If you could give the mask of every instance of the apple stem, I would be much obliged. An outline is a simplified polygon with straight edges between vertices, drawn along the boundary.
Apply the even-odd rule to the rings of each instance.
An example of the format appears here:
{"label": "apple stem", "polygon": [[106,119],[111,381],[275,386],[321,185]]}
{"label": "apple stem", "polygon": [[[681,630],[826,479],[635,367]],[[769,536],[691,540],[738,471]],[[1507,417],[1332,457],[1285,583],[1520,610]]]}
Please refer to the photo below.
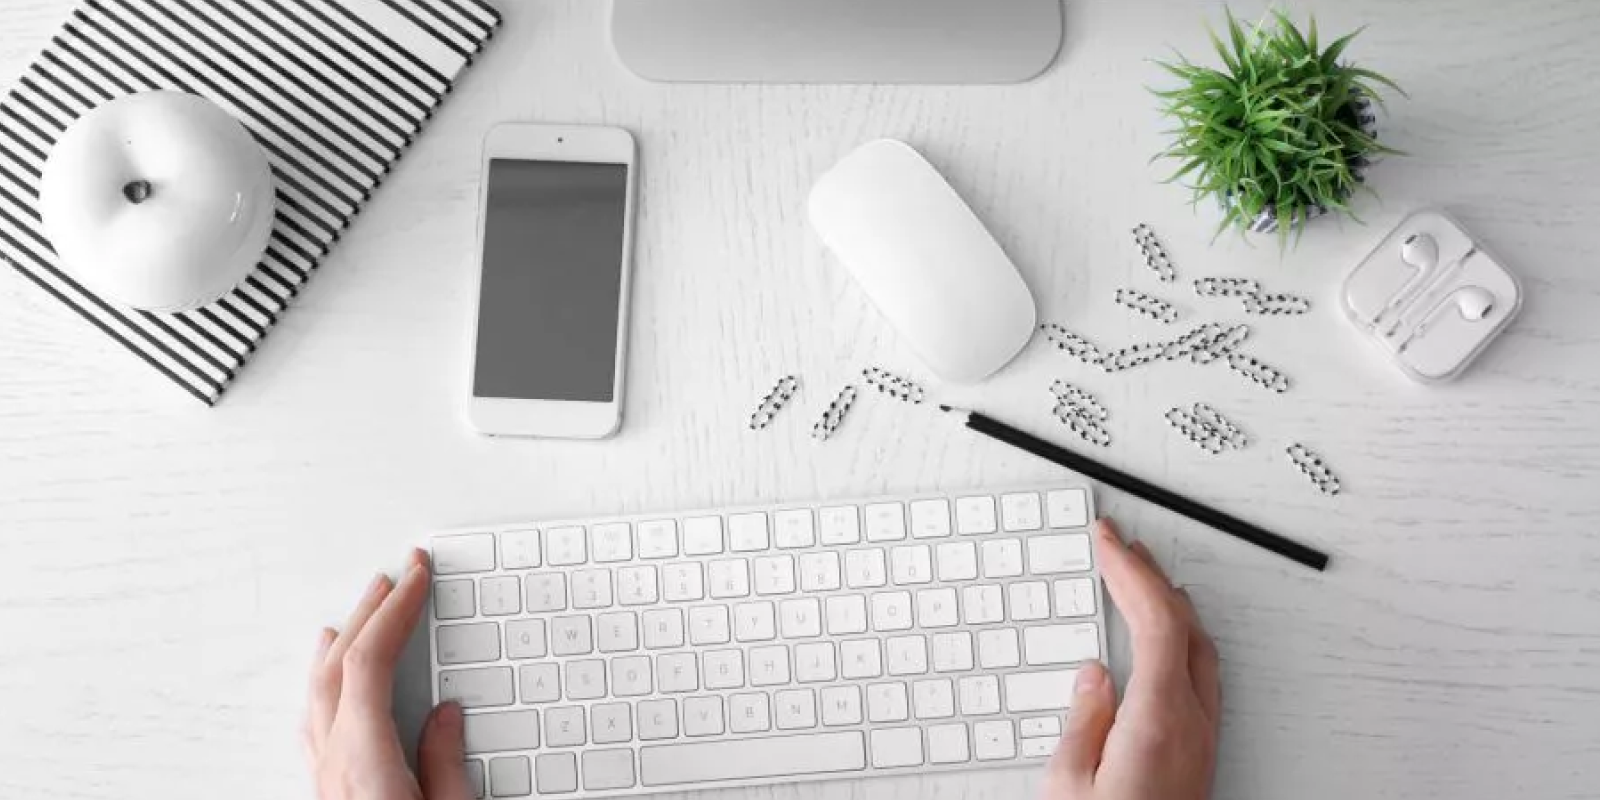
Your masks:
{"label": "apple stem", "polygon": [[149,198],[153,192],[153,188],[150,182],[143,180],[136,180],[126,184],[123,188],[123,194],[128,201],[135,204],[140,204]]}

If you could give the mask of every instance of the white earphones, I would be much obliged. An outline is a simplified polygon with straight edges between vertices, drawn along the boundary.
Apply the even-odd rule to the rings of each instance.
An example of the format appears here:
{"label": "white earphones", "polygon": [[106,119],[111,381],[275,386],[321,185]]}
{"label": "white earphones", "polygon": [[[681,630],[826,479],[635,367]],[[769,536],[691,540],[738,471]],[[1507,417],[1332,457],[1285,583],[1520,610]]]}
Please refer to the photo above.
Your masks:
{"label": "white earphones", "polygon": [[1404,352],[1416,338],[1427,330],[1441,317],[1449,311],[1449,303],[1453,298],[1456,312],[1466,321],[1475,323],[1483,320],[1493,313],[1496,306],[1496,298],[1491,292],[1479,286],[1462,286],[1441,299],[1411,332],[1398,348],[1398,352]]}
{"label": "white earphones", "polygon": [[1438,266],[1439,252],[1437,241],[1429,233],[1413,233],[1401,243],[1401,260],[1417,271],[1390,300],[1374,319],[1374,325],[1379,324],[1390,313],[1403,308],[1415,299],[1422,289],[1428,285],[1434,270]]}

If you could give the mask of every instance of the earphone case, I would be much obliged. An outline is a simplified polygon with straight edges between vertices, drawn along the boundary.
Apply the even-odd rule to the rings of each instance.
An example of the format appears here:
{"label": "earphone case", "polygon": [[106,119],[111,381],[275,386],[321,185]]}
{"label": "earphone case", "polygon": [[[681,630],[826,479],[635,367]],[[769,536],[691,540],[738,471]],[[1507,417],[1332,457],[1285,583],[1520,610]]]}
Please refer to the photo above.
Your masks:
{"label": "earphone case", "polygon": [[[1493,340],[1506,329],[1521,309],[1522,293],[1518,281],[1502,262],[1480,244],[1454,219],[1442,211],[1430,209],[1413,213],[1380,241],[1370,254],[1351,271],[1343,286],[1342,305],[1349,321],[1410,378],[1421,383],[1439,383],[1456,379]],[[1401,296],[1419,272],[1401,258],[1401,244],[1412,234],[1431,234],[1438,244],[1438,263],[1419,292],[1395,310],[1388,306]],[[1459,312],[1458,293],[1466,287],[1481,287],[1495,300],[1482,320],[1470,321]]]}

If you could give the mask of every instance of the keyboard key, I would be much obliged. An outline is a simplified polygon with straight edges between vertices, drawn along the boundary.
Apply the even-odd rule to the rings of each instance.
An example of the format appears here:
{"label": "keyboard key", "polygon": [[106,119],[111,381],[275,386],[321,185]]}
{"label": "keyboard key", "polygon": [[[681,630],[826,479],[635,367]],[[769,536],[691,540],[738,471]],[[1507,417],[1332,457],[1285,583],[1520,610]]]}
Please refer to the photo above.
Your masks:
{"label": "keyboard key", "polygon": [[539,745],[539,717],[535,710],[495,713],[468,714],[463,716],[465,753],[472,754],[537,749]]}
{"label": "keyboard key", "polygon": [[757,595],[766,596],[794,593],[796,586],[794,557],[788,555],[757,557],[752,563],[754,588]]}
{"label": "keyboard key", "polygon": [[657,658],[657,669],[659,690],[664,693],[681,693],[699,690],[699,673],[696,655],[691,652],[664,654]]}
{"label": "keyboard key", "polygon": [[613,563],[631,560],[633,556],[632,536],[630,526],[626,523],[611,523],[594,526],[591,532],[591,552],[593,560],[597,563]]}
{"label": "keyboard key", "polygon": [[1092,569],[1091,546],[1088,534],[1057,534],[1045,536],[1033,536],[1028,539],[1028,562],[1030,574],[1042,575],[1071,572],[1085,572]]}
{"label": "keyboard key", "polygon": [[621,605],[628,606],[644,605],[656,603],[658,599],[657,573],[655,566],[633,566],[618,569],[616,575],[617,600]]}
{"label": "keyboard key", "polygon": [[511,797],[522,797],[530,795],[532,791],[532,782],[529,759],[525,756],[496,757],[489,760],[489,785],[491,796],[496,798]]}
{"label": "keyboard key", "polygon": [[807,592],[833,591],[842,588],[842,576],[838,554],[832,551],[801,554],[799,560],[800,582],[801,590]]}
{"label": "keyboard key", "polygon": [[734,553],[743,553],[767,550],[770,546],[768,520],[765,513],[751,513],[745,514],[731,515],[728,519],[729,550]]}
{"label": "keyboard key", "polygon": [[913,622],[912,599],[909,592],[886,592],[871,595],[873,629],[877,631],[897,631],[911,629]]}
{"label": "keyboard key", "polygon": [[643,786],[696,785],[714,781],[748,780],[820,773],[857,772],[866,768],[864,735],[858,731],[837,732],[698,743],[649,746],[640,749],[640,775]]}
{"label": "keyboard key", "polygon": [[507,531],[499,534],[500,554],[500,565],[502,569],[529,569],[541,566],[541,551],[538,531],[533,529]]}
{"label": "keyboard key", "polygon": [[1020,666],[1020,652],[1015,628],[1000,628],[980,631],[978,637],[979,664],[984,670]]}
{"label": "keyboard key", "polygon": [[1024,630],[1024,650],[1027,663],[1034,666],[1074,663],[1098,659],[1100,655],[1098,624],[1088,623],[1031,627]]}
{"label": "keyboard key", "polygon": [[597,645],[597,649],[603,653],[627,652],[638,649],[638,631],[636,615],[631,612],[601,614],[595,618]]}
{"label": "keyboard key", "polygon": [[578,785],[576,758],[573,753],[539,754],[535,759],[535,768],[537,776],[537,787],[540,795],[576,792]]}
{"label": "keyboard key", "polygon": [[720,517],[695,517],[684,520],[683,527],[683,549],[685,555],[694,556],[715,555],[723,552],[722,521]]}
{"label": "keyboard key", "polygon": [[927,544],[893,548],[890,553],[893,582],[898,585],[923,584],[931,582],[933,577],[931,548]]}
{"label": "keyboard key", "polygon": [[910,504],[911,528],[911,536],[918,539],[947,537],[951,535],[950,507],[948,501],[943,499],[915,501]]}
{"label": "keyboard key", "polygon": [[1059,737],[1061,733],[1061,721],[1059,717],[1033,717],[1021,720],[1020,727],[1020,736],[1024,739],[1031,737]]}
{"label": "keyboard key", "polygon": [[816,699],[812,689],[795,689],[776,692],[773,698],[775,725],[778,730],[797,730],[817,727]]}
{"label": "keyboard key", "polygon": [[775,686],[790,683],[789,649],[783,646],[753,647],[749,652],[749,682],[752,687]]}
{"label": "keyboard key", "polygon": [[642,559],[656,559],[676,557],[679,551],[677,537],[677,526],[675,520],[656,520],[638,523],[638,556]]}
{"label": "keyboard key", "polygon": [[467,759],[465,763],[467,777],[472,796],[476,800],[481,800],[485,797],[486,781],[483,762],[476,759]]}
{"label": "keyboard key", "polygon": [[606,692],[605,662],[599,660],[566,661],[564,679],[567,700],[590,700],[604,697]]}
{"label": "keyboard key", "polygon": [[517,660],[545,657],[547,651],[546,622],[541,619],[518,619],[505,622],[506,657]]}
{"label": "keyboard key", "polygon": [[958,532],[965,535],[992,533],[996,531],[996,512],[993,498],[985,496],[959,498],[956,502],[956,519]]}
{"label": "keyboard key", "polygon": [[725,731],[725,723],[723,713],[723,701],[721,696],[709,696],[685,698],[683,708],[683,722],[684,734],[689,737],[722,735]]}
{"label": "keyboard key", "polygon": [[686,602],[704,599],[704,575],[700,563],[675,563],[663,565],[661,569],[662,591],[664,598],[669,602]]}
{"label": "keyboard key", "polygon": [[470,618],[476,614],[475,593],[475,583],[471,580],[449,580],[435,582],[432,597],[435,618],[439,620],[449,620]]}
{"label": "keyboard key", "polygon": [[914,716],[918,719],[941,719],[953,717],[955,713],[955,702],[952,684],[948,679],[919,680],[913,684],[912,691]]}
{"label": "keyboard key", "polygon": [[995,720],[975,723],[973,727],[974,749],[977,761],[1006,760],[1016,758],[1016,742],[1013,725],[1010,720]]}
{"label": "keyboard key", "polygon": [[431,548],[431,565],[433,573],[439,576],[492,571],[495,567],[495,542],[493,534],[477,534],[442,536],[434,538]]}
{"label": "keyboard key", "polygon": [[874,723],[906,721],[909,717],[909,705],[905,683],[874,683],[866,687],[868,720]]}
{"label": "keyboard key", "polygon": [[1089,523],[1087,491],[1080,489],[1068,489],[1048,492],[1046,496],[1047,520],[1051,529],[1086,527]]}
{"label": "keyboard key", "polygon": [[895,676],[926,674],[928,669],[927,645],[924,637],[918,635],[888,638],[884,643],[885,659],[888,675]]}
{"label": "keyboard key", "polygon": [[545,545],[546,549],[545,562],[551,566],[570,566],[584,563],[587,559],[587,550],[584,530],[580,527],[562,527],[548,530],[545,534]]}
{"label": "keyboard key", "polygon": [[612,603],[611,571],[603,569],[595,570],[580,570],[573,573],[571,580],[572,605],[575,610],[589,610],[609,607]]}
{"label": "keyboard key", "polygon": [[865,595],[836,595],[826,598],[825,605],[826,628],[829,635],[841,635],[865,633],[867,629],[867,609]]}
{"label": "keyboard key", "polygon": [[963,586],[962,593],[962,605],[965,623],[969,625],[981,625],[1001,622],[1004,618],[1002,591],[999,586],[991,585]]}
{"label": "keyboard key", "polygon": [[807,548],[815,545],[815,533],[812,512],[808,509],[794,509],[775,512],[774,516],[775,536],[777,547],[783,549]]}
{"label": "keyboard key", "polygon": [[1001,706],[1000,685],[997,677],[984,675],[963,677],[957,681],[960,710],[963,715],[973,716],[999,713]]}
{"label": "keyboard key", "polygon": [[862,714],[860,690],[858,686],[849,684],[825,687],[821,691],[820,701],[822,712],[822,721],[825,726],[839,726],[856,725],[862,723]]}
{"label": "keyboard key", "polygon": [[744,687],[743,652],[738,650],[715,650],[702,653],[704,683],[707,689],[718,690]]}
{"label": "keyboard key", "polygon": [[935,634],[932,638],[932,663],[934,672],[955,672],[970,671],[973,667],[973,656],[971,635],[966,631]]}
{"label": "keyboard key", "polygon": [[806,642],[797,646],[794,651],[796,681],[800,683],[811,683],[833,681],[837,676],[835,646],[832,642]]}
{"label": "keyboard key", "polygon": [[984,578],[1002,578],[1017,577],[1023,575],[1022,541],[1015,539],[983,541],[981,551],[983,569]]}
{"label": "keyboard key", "polygon": [[884,551],[880,549],[851,550],[845,554],[845,572],[846,584],[851,588],[872,588],[885,586],[887,582],[887,569]]}
{"label": "keyboard key", "polygon": [[659,608],[645,611],[642,617],[644,645],[646,649],[664,649],[682,646],[685,640],[684,633],[683,612],[677,608]]}
{"label": "keyboard key", "polygon": [[825,545],[848,545],[860,542],[860,523],[857,509],[853,506],[844,506],[840,507],[825,507],[819,512],[820,520],[820,542]]}
{"label": "keyboard key", "polygon": [[634,762],[633,751],[630,749],[589,750],[582,754],[582,774],[583,786],[586,791],[610,790],[631,788],[635,785]]}
{"label": "keyboard key", "polygon": [[548,709],[545,715],[545,734],[546,744],[553,747],[576,746],[587,744],[587,728],[584,708],[576,706],[565,706]]}
{"label": "keyboard key", "polygon": [[1000,503],[1003,529],[1010,532],[1039,530],[1043,525],[1043,511],[1039,495],[1034,492],[1002,495]]}
{"label": "keyboard key", "polygon": [[867,541],[874,542],[903,540],[907,536],[904,507],[899,503],[882,503],[865,506],[865,528]]}
{"label": "keyboard key", "polygon": [[1047,619],[1050,615],[1048,586],[1042,582],[1022,582],[1010,584],[1007,588],[1012,621],[1033,621]]}
{"label": "keyboard key", "polygon": [[703,606],[690,609],[688,618],[690,629],[689,633],[691,644],[696,646],[727,643],[731,640],[729,614],[727,606]]}
{"label": "keyboard key", "polygon": [[1009,674],[1004,676],[1004,692],[1006,711],[1013,713],[1021,713],[1050,710],[1064,710],[1069,708],[1077,673],[1076,669],[1059,670]]}
{"label": "keyboard key", "polygon": [[561,611],[567,609],[566,576],[561,573],[530,573],[524,577],[525,595],[528,613]]}
{"label": "keyboard key", "polygon": [[846,679],[857,679],[879,677],[882,673],[882,655],[880,643],[875,639],[858,639],[843,641],[840,646],[842,673]]}
{"label": "keyboard key", "polygon": [[512,705],[514,700],[511,669],[507,667],[491,667],[486,668],[445,670],[439,673],[439,697],[440,701],[453,700],[465,708],[474,708]]}
{"label": "keyboard key", "polygon": [[555,617],[550,624],[551,649],[554,656],[586,655],[593,651],[592,630],[592,618],[585,616]]}
{"label": "keyboard key", "polygon": [[501,654],[499,624],[492,622],[454,625],[442,625],[437,628],[435,638],[437,656],[440,664],[449,665],[490,662],[498,660]]}
{"label": "keyboard key", "polygon": [[638,738],[642,741],[647,741],[677,738],[679,733],[676,702],[668,699],[640,701],[637,706]]}
{"label": "keyboard key", "polygon": [[935,725],[927,729],[928,761],[932,764],[945,764],[966,763],[970,758],[967,726],[963,724]]}
{"label": "keyboard key", "polygon": [[1025,758],[1048,758],[1053,755],[1055,748],[1059,741],[1059,736],[1052,736],[1048,737],[1024,738],[1021,741],[1021,755]]}
{"label": "keyboard key", "polygon": [[786,639],[806,638],[819,636],[822,632],[822,613],[819,601],[814,598],[799,598],[782,601],[779,607],[780,627],[781,635]]}
{"label": "keyboard key", "polygon": [[733,610],[735,640],[740,642],[759,641],[768,641],[776,638],[776,623],[774,606],[769,601],[737,605]]}
{"label": "keyboard key", "polygon": [[959,624],[957,594],[954,588],[945,587],[918,591],[916,595],[917,623],[922,628],[950,627]]}
{"label": "keyboard key", "polygon": [[1090,578],[1074,578],[1054,581],[1054,592],[1056,612],[1057,617],[1071,617],[1090,616],[1096,614],[1098,604],[1097,599],[1098,593],[1094,580]]}
{"label": "keyboard key", "polygon": [[613,744],[632,741],[632,726],[631,707],[626,703],[606,703],[594,705],[590,710],[590,729],[594,744]]}
{"label": "keyboard key", "polygon": [[974,543],[969,541],[942,543],[935,548],[935,559],[937,563],[937,576],[940,581],[958,581],[975,579],[978,575],[978,560],[977,549]]}
{"label": "keyboard key", "polygon": [[653,679],[651,661],[648,657],[638,656],[616,658],[610,663],[611,677],[611,694],[616,697],[634,697],[647,695],[653,692]]}
{"label": "keyboard key", "polygon": [[878,768],[887,768],[917,766],[923,764],[922,737],[921,730],[916,728],[877,729],[871,732],[870,745],[873,767]]}
{"label": "keyboard key", "polygon": [[583,786],[586,791],[593,791],[632,788],[635,784],[633,751],[629,749],[589,750],[582,754],[582,772]]}
{"label": "keyboard key", "polygon": [[749,561],[741,559],[726,559],[709,562],[707,571],[710,595],[714,599],[727,599],[747,597],[750,593]]}
{"label": "keyboard key", "polygon": [[558,701],[560,697],[559,667],[551,663],[524,665],[519,668],[520,693],[523,703],[546,703]]}
{"label": "keyboard key", "polygon": [[750,733],[767,731],[771,728],[770,716],[769,695],[762,693],[733,694],[728,698],[729,718],[729,728],[731,733]]}
{"label": "keyboard key", "polygon": [[486,577],[480,580],[479,590],[480,612],[486,616],[502,616],[520,613],[522,586],[519,578],[515,576],[500,576],[498,577]]}

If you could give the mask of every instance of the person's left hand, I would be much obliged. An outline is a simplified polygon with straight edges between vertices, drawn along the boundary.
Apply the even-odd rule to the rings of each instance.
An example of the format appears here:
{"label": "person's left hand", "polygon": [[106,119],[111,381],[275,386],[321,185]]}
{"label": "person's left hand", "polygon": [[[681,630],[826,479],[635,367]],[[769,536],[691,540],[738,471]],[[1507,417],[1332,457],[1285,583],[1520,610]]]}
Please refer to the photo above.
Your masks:
{"label": "person's left hand", "polygon": [[435,708],[423,729],[419,755],[420,775],[414,776],[408,768],[392,715],[392,692],[395,667],[414,627],[419,623],[428,596],[429,572],[426,553],[414,551],[405,574],[397,585],[381,574],[373,580],[341,632],[324,628],[312,670],[305,734],[307,750],[320,800],[471,800],[463,760],[463,723],[460,708],[451,702]]}

